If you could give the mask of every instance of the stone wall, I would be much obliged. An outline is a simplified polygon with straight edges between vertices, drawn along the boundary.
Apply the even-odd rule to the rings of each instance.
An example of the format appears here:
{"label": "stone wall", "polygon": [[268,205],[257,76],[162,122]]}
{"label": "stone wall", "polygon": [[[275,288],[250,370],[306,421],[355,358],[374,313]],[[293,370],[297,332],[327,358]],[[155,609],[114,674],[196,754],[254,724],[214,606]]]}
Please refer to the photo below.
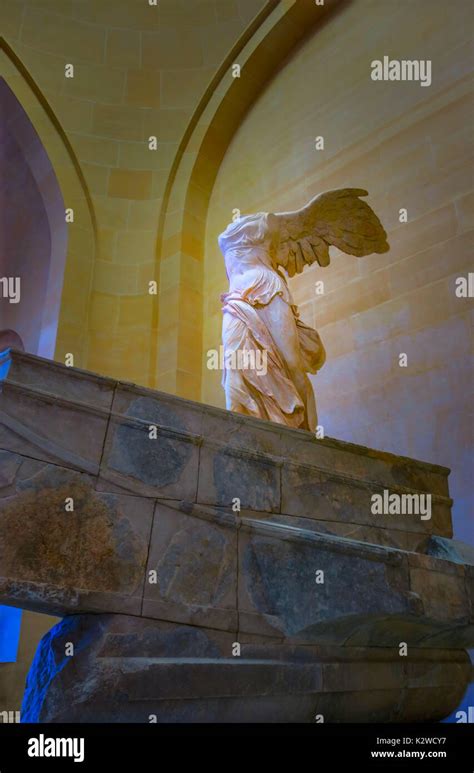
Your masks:
{"label": "stone wall", "polygon": [[[196,106],[221,61],[263,4],[263,0],[160,0],[156,7],[143,0],[7,0],[0,7],[0,29],[11,51],[36,84],[36,97],[23,87],[24,78],[7,60],[1,69],[39,133],[51,157],[51,145],[58,132],[38,102],[38,97],[51,107],[83,173],[95,220],[95,229],[89,228],[85,196],[73,199],[67,183],[77,174],[70,157],[63,160],[64,172],[59,174],[60,161],[52,158],[67,205],[75,208],[75,224],[69,228],[69,251],[56,356],[62,362],[67,351],[75,354],[75,364],[110,375],[150,385],[150,350],[156,343],[157,310],[147,284],[155,278],[157,226],[164,189],[180,139]],[[74,64],[74,78],[65,78],[65,64]],[[149,150],[148,137],[157,136],[158,150]]]}

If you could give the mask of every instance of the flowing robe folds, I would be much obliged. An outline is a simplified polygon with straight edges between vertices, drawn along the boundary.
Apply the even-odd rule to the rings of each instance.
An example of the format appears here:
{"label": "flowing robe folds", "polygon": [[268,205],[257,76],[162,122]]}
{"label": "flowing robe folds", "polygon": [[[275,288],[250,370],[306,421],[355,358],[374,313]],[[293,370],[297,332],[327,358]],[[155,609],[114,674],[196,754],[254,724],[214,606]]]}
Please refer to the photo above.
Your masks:
{"label": "flowing robe folds", "polygon": [[[272,337],[272,327],[279,321],[268,323],[269,316],[263,312],[278,296],[289,308],[296,328],[301,368],[304,373],[316,373],[325,362],[325,352],[318,333],[300,320],[284,275],[279,271],[272,258],[274,245],[267,212],[242,217],[227,227],[226,231],[219,236],[219,245],[224,256],[230,291],[220,296],[223,303],[223,329],[224,369],[222,382],[226,398],[226,406],[229,410],[270,420],[294,427],[315,430],[309,424],[305,403],[297,389],[285,358]],[[245,363],[265,362],[265,367],[234,367],[237,361]]]}

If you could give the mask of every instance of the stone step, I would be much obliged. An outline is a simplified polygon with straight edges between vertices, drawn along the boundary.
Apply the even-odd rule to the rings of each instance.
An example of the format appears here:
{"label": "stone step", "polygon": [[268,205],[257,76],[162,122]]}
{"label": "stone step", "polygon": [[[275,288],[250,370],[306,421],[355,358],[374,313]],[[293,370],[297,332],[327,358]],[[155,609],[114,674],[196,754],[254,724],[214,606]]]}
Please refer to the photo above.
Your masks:
{"label": "stone step", "polygon": [[[471,668],[467,654],[460,651],[438,650],[418,650],[409,658],[400,658],[394,649],[361,650],[355,647],[292,647],[268,644],[264,639],[241,643],[241,655],[229,657],[232,645],[231,638],[216,632],[124,616],[79,615],[67,618],[42,639],[28,682],[22,709],[22,721],[31,722],[103,722],[124,721],[140,723],[183,722],[318,722],[437,720],[445,716],[459,702]],[[75,657],[64,659],[65,642],[74,643]],[[41,689],[41,674],[48,676],[48,690]],[[161,657],[151,655],[152,651],[162,653]]]}

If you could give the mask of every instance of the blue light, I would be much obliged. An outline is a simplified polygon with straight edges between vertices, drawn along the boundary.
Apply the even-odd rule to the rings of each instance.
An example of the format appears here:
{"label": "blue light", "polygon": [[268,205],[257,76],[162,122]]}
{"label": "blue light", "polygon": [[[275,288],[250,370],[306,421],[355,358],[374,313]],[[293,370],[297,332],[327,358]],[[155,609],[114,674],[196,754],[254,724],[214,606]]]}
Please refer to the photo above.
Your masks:
{"label": "blue light", "polygon": [[7,606],[0,606],[0,662],[15,662],[17,658],[17,654],[20,634],[21,620],[22,610]]}
{"label": "blue light", "polygon": [[[22,610],[6,606],[0,606],[0,662],[16,662],[20,633]],[[10,353],[10,347],[0,352],[0,393],[1,391],[1,382],[6,379],[11,362]]]}
{"label": "blue light", "polygon": [[10,351],[11,351],[10,346],[4,350],[0,352],[0,392],[1,390],[1,382],[6,379],[11,362]]}

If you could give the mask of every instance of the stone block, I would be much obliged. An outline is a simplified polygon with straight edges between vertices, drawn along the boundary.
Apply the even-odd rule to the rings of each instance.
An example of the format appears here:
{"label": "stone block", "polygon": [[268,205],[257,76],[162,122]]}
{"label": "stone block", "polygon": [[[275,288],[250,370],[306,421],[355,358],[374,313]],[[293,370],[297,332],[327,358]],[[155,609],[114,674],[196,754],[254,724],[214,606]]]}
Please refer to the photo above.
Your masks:
{"label": "stone block", "polygon": [[187,69],[183,70],[177,69],[167,69],[162,74],[162,102],[161,100],[162,107],[178,109],[189,109],[193,108],[196,102],[196,97],[203,94],[214,73],[214,68],[202,67],[195,69]]}
{"label": "stone block", "polygon": [[110,171],[108,195],[112,197],[130,199],[145,199],[149,198],[151,189],[151,172],[147,171],[143,171],[120,169],[113,169]]}
{"label": "stone block", "polygon": [[[130,722],[139,723],[214,722],[314,722],[317,714],[322,714],[325,722],[373,722],[408,721],[420,711],[426,720],[447,715],[456,704],[460,689],[468,680],[467,657],[433,650],[418,654],[414,662],[418,672],[432,675],[428,683],[419,685],[406,675],[399,658],[388,650],[380,649],[371,653],[353,648],[348,652],[343,649],[268,647],[263,639],[248,649],[245,658],[227,656],[233,635],[207,629],[120,615],[71,615],[57,625],[42,640],[29,676],[22,708],[22,720],[28,722]],[[63,662],[65,642],[73,642],[76,653],[73,661]],[[40,689],[39,674],[48,676],[48,690]],[[421,698],[424,693],[425,703],[422,709]],[[87,683],[87,693],[80,688]]]}
{"label": "stone block", "polygon": [[281,454],[292,462],[314,467],[326,472],[343,473],[351,470],[351,476],[360,480],[387,486],[401,486],[444,496],[448,496],[448,468],[381,451],[331,438],[317,439],[310,433],[297,430],[287,430],[282,435]]}
{"label": "stone block", "polygon": [[178,368],[176,372],[176,394],[183,398],[196,401],[200,399],[200,387],[201,375],[200,368],[193,372],[191,372]]}
{"label": "stone block", "polygon": [[114,67],[117,66],[123,68],[136,68],[140,66],[141,56],[141,47],[140,32],[128,29],[109,28],[107,31],[107,38],[105,60],[107,64]]}
{"label": "stone block", "polygon": [[413,493],[408,490],[400,491],[398,487],[385,489],[367,479],[346,478],[342,475],[321,471],[310,466],[287,463],[282,470],[282,512],[286,514],[326,520],[334,520],[340,523],[354,523],[406,532],[450,534],[450,501],[433,495],[431,501],[431,519],[422,520],[419,514],[372,514],[372,495],[384,496],[384,490],[401,495]]}
{"label": "stone block", "polygon": [[105,167],[94,164],[88,164],[84,163],[82,167],[88,187],[91,193],[96,193],[100,195],[106,195],[108,188],[109,170]]}
{"label": "stone block", "polygon": [[138,285],[138,266],[131,264],[121,264],[102,261],[97,261],[95,265],[93,288],[95,292],[106,294],[123,295],[133,295],[137,293]]}
{"label": "stone block", "polygon": [[2,597],[10,603],[56,615],[69,614],[73,611],[114,611],[140,615],[154,504],[148,500],[123,495],[99,494],[94,490],[95,478],[68,469],[9,455],[6,461],[7,474],[16,491],[0,499],[0,582]]}
{"label": "stone block", "polygon": [[140,107],[147,108],[159,108],[160,104],[160,71],[155,69],[150,70],[142,69],[129,69],[127,73],[125,97],[126,103]]}
{"label": "stone block", "polygon": [[214,445],[208,441],[201,447],[197,499],[198,503],[231,506],[235,498],[239,499],[241,507],[259,511],[278,512],[280,508],[280,468],[263,455],[228,445]]}
{"label": "stone block", "polygon": [[63,127],[69,135],[70,132],[88,134],[92,128],[93,103],[87,100],[81,99],[73,99],[67,95],[62,95],[51,93],[46,93],[45,95],[60,120]]}
{"label": "stone block", "polygon": [[205,428],[206,436],[216,443],[221,443],[226,449],[240,449],[269,455],[269,461],[273,459],[276,463],[280,462],[280,456],[285,453],[282,448],[281,426],[274,423],[244,416],[233,412],[209,408],[206,412]]}
{"label": "stone block", "polygon": [[[469,622],[470,608],[465,586],[464,567],[458,564],[453,564],[425,556],[421,557],[426,560],[427,567],[423,568],[414,564],[413,558],[419,559],[416,555],[410,557],[410,582],[412,591],[418,594],[422,601],[426,617],[436,620],[442,621],[447,624],[463,626]],[[437,571],[437,564],[443,564],[441,571]]]}
{"label": "stone block", "polygon": [[109,168],[117,165],[118,157],[118,143],[110,139],[92,136],[85,136],[79,133],[74,133],[70,132],[69,137],[72,145],[78,156],[79,160],[85,163],[99,164]]}
{"label": "stone block", "polygon": [[65,83],[63,87],[63,92],[68,93],[71,97],[89,100],[95,102],[94,111],[94,125],[96,109],[110,105],[114,106],[122,101],[125,87],[125,73],[122,69],[105,67],[101,65],[81,63],[67,58],[66,62],[74,64],[74,77],[65,79]]}
{"label": "stone block", "polygon": [[[114,258],[116,263],[123,264],[136,264],[139,266],[153,261],[155,256],[156,235],[155,231],[135,230],[131,231],[120,231],[117,235],[117,241]],[[150,302],[155,297],[148,294]]]}
{"label": "stone block", "polygon": [[217,519],[213,522],[205,518],[198,518],[194,509],[189,515],[168,505],[162,500],[157,502],[150,546],[143,609],[143,614],[147,617],[230,631],[238,629],[236,599],[237,571],[237,531],[233,523],[228,524]]}
{"label": "stone block", "polygon": [[[113,412],[107,434],[99,478],[98,489],[116,491],[124,490],[145,496],[194,501],[196,494],[199,454],[199,435],[195,432],[200,428],[201,410],[198,406],[179,412],[177,400],[164,397],[162,401],[147,390],[128,390],[124,386],[118,390],[113,405]],[[156,438],[150,437],[150,427],[156,427]]]}
{"label": "stone block", "polygon": [[2,25],[2,33],[7,40],[19,38],[22,24],[24,7],[16,2],[15,0],[6,0],[2,5],[0,20]]}
{"label": "stone block", "polygon": [[[105,42],[105,28],[84,23],[76,19],[72,25],[68,18],[64,18],[58,13],[47,13],[43,9],[32,6],[26,6],[21,31],[21,39],[24,44],[31,47],[53,52],[57,56],[66,57],[68,62],[102,62]],[[41,45],[38,45],[39,29],[41,29]]]}
{"label": "stone block", "polygon": [[118,322],[119,326],[127,329],[128,331],[134,328],[141,328],[149,331],[151,326],[154,298],[148,294],[139,296],[121,297],[119,300],[119,313]]}
{"label": "stone block", "polygon": [[[382,620],[386,617],[410,615],[413,610],[409,594],[407,567],[404,563],[403,554],[386,549],[381,552],[376,547],[318,534],[248,519],[244,517],[239,536],[239,609],[255,618],[262,616],[265,624],[260,630],[256,619],[248,633],[270,633],[269,625],[274,627],[275,634],[307,641],[330,642],[342,644],[368,619]],[[317,582],[318,572],[323,572],[323,582]],[[352,592],[359,587],[365,589],[359,594]],[[245,630],[241,617],[240,630]]]}
{"label": "stone block", "polygon": [[[159,210],[161,202],[158,198],[153,199],[130,201],[129,209],[128,228],[135,230],[142,230],[148,232],[152,230],[156,237],[156,215]],[[130,169],[132,167],[128,165]]]}
{"label": "stone block", "polygon": [[126,105],[117,105],[97,104],[94,106],[93,129],[94,134],[114,140],[141,141],[145,139],[143,129],[143,111],[134,106]]}
{"label": "stone block", "polygon": [[202,53],[199,38],[194,29],[183,29],[181,23],[175,28],[171,27],[151,32],[144,32],[142,36],[142,61],[145,68],[153,71],[183,68],[186,72],[191,68],[200,67],[202,63]]}
{"label": "stone block", "polygon": [[20,352],[15,352],[8,374],[8,381],[57,398],[85,403],[89,407],[109,411],[112,404],[115,383],[106,378],[76,368],[72,369],[60,363],[44,359],[30,354],[26,355]]}
{"label": "stone block", "polygon": [[64,465],[93,474],[98,472],[108,419],[108,414],[100,409],[92,410],[81,403],[68,402],[52,394],[31,391],[26,387],[6,382],[2,392],[0,416],[0,447],[32,458]]}
{"label": "stone block", "polygon": [[103,331],[106,326],[112,329],[117,326],[119,317],[119,306],[120,300],[116,295],[94,292],[92,292],[89,316],[89,326],[92,331]]}
{"label": "stone block", "polygon": [[144,134],[146,139],[152,135],[158,137],[159,142],[168,143],[178,143],[182,136],[191,116],[191,109],[180,109],[166,108],[166,110],[152,109],[146,111],[144,118]]}

